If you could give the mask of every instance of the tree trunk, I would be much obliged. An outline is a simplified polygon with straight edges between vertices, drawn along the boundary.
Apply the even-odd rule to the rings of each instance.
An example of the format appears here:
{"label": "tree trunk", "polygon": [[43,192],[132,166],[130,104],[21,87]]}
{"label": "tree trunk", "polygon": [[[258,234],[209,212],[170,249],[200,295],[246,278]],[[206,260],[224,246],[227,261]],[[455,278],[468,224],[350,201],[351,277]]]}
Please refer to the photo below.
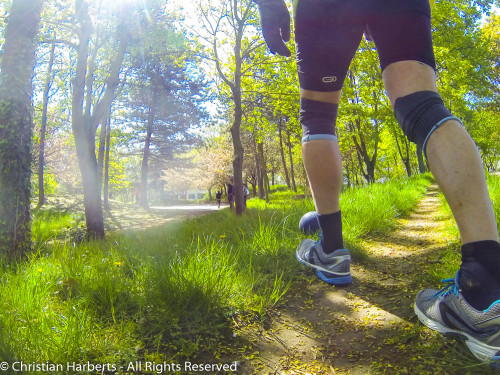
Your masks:
{"label": "tree trunk", "polygon": [[241,126],[243,113],[241,91],[242,59],[241,53],[243,33],[243,24],[239,24],[236,33],[236,40],[234,50],[235,62],[234,81],[233,90],[232,88],[234,107],[234,120],[231,129],[232,140],[234,149],[233,169],[234,171],[234,197],[236,212],[237,215],[241,215],[244,211],[245,207],[243,189],[243,167],[244,149],[241,140]]}
{"label": "tree trunk", "polygon": [[0,77],[0,252],[12,258],[20,258],[31,249],[31,219],[30,208],[31,174],[31,145],[33,129],[31,101],[33,68],[35,61],[35,37],[38,31],[43,0],[13,0],[5,35],[5,40]]}
{"label": "tree trunk", "polygon": [[92,238],[104,238],[104,223],[101,200],[100,190],[98,186],[97,160],[95,154],[95,129],[91,128],[90,116],[83,112],[83,108],[89,49],[91,30],[91,21],[88,12],[88,6],[84,0],[76,0],[77,16],[80,22],[79,44],[77,51],[77,61],[75,75],[73,82],[72,115],[72,126],[83,186],[85,215],[88,235]]}
{"label": "tree trunk", "polygon": [[[85,0],[75,0],[77,19],[80,23],[79,34],[79,42],[77,50],[77,60],[75,74],[73,81],[72,116],[72,126],[83,184],[85,212],[87,228],[87,234],[89,238],[104,238],[104,222],[102,206],[100,180],[98,174],[97,161],[95,153],[95,137],[98,124],[109,109],[115,95],[115,91],[119,83],[119,73],[126,50],[129,36],[123,25],[119,25],[117,38],[118,44],[116,53],[111,60],[105,90],[99,101],[92,106],[90,102],[92,98],[92,86],[86,86],[86,81],[91,82],[92,78],[87,76],[87,67],[89,60],[89,49],[92,26],[87,4]],[[85,98],[85,90],[87,90],[87,95]]]}
{"label": "tree trunk", "polygon": [[[376,136],[374,150],[372,157],[370,158],[364,137],[362,131],[361,133],[360,119],[358,119],[354,122],[356,122],[357,134],[359,137],[359,143],[356,135],[352,135],[352,138],[357,151],[358,159],[361,171],[363,175],[368,183],[375,183],[375,167],[377,158],[378,144],[378,133]],[[366,166],[366,172],[364,171],[363,164]]]}
{"label": "tree trunk", "polygon": [[266,174],[265,172],[264,176],[265,196],[265,200],[267,204],[268,203],[270,202],[270,184],[268,176],[266,170]]}
{"label": "tree trunk", "polygon": [[395,134],[394,133],[397,146],[398,152],[407,172],[407,176],[410,177],[412,173],[411,172],[411,167],[409,149],[409,145],[407,140],[406,137],[404,138],[405,146],[405,155],[404,155],[399,143],[398,136],[399,135]]}
{"label": "tree trunk", "polygon": [[352,184],[351,183],[351,178],[350,167],[348,163],[346,163],[345,166],[345,175],[347,179],[347,187],[350,188],[351,188]]}
{"label": "tree trunk", "polygon": [[286,183],[287,183],[287,186],[290,190],[291,186],[290,179],[286,162],[284,151],[283,142],[282,132],[281,119],[278,125],[278,132],[279,136],[280,152],[281,158],[284,171]]}
{"label": "tree trunk", "polygon": [[264,180],[264,176],[263,165],[260,153],[260,147],[262,146],[262,142],[258,142],[256,145],[255,159],[256,159],[257,178],[258,192],[259,199],[264,199],[265,197]]}
{"label": "tree trunk", "polygon": [[290,173],[292,185],[293,192],[297,192],[297,189],[295,181],[295,176],[293,158],[292,151],[292,147],[290,135],[290,131],[289,130],[287,126],[286,130],[287,136],[287,144],[289,156],[290,169]]}
{"label": "tree trunk", "polygon": [[263,143],[261,142],[262,143],[258,143],[258,149],[259,157],[261,161],[261,167],[263,178],[263,185],[264,197],[267,203],[269,203],[269,193],[270,189],[269,185],[269,181],[267,173],[267,169],[265,156],[264,152]]}
{"label": "tree trunk", "polygon": [[111,104],[102,118],[101,123],[101,131],[99,140],[98,159],[98,169],[99,183],[98,187],[103,191],[103,203],[106,208],[108,208],[108,193],[107,188],[104,187],[105,181],[103,183],[103,177],[106,181],[105,172],[105,163],[109,164],[109,160],[106,158],[109,157],[109,146],[110,136],[109,138],[111,115]]}
{"label": "tree trunk", "polygon": [[95,133],[89,132],[86,144],[80,144],[77,148],[77,152],[80,170],[82,174],[82,179],[84,198],[84,204],[88,237],[94,239],[104,238],[104,221],[102,208],[101,191],[99,183],[101,179],[98,174],[97,161],[95,150]]}
{"label": "tree trunk", "polygon": [[231,129],[234,151],[233,165],[234,181],[234,199],[236,211],[236,215],[241,215],[244,210],[243,181],[243,157],[244,151],[240,136],[241,116],[241,107],[238,115],[235,112],[235,120]]}
{"label": "tree trunk", "polygon": [[418,162],[419,173],[423,174],[424,173],[426,172],[426,166],[423,155],[423,150],[421,146],[417,145],[417,150],[416,150]]}
{"label": "tree trunk", "polygon": [[109,116],[106,126],[106,135],[105,156],[104,175],[103,198],[103,202],[105,210],[109,210],[109,176],[110,154],[111,132],[111,122]]}
{"label": "tree trunk", "polygon": [[[216,68],[220,78],[227,84],[230,89],[234,106],[234,114],[233,123],[230,130],[232,138],[233,148],[234,154],[233,163],[234,199],[237,215],[241,215],[245,210],[243,187],[243,165],[244,149],[241,140],[241,127],[243,111],[242,100],[242,66],[243,62],[242,43],[244,29],[251,14],[251,6],[249,1],[244,8],[237,0],[231,0],[228,4],[231,12],[222,17],[229,17],[234,33],[235,40],[233,49],[234,55],[234,70],[232,73],[232,80],[225,74],[222,68],[222,63],[218,55],[217,34],[218,30],[214,30],[214,37],[212,45],[215,59]],[[241,14],[237,13],[241,10]]]}
{"label": "tree trunk", "polygon": [[[144,142],[143,157],[141,169],[141,180],[139,192],[139,205],[147,210],[149,208],[147,192],[148,178],[149,170],[149,166],[150,146],[152,137],[154,122],[156,104],[154,100],[149,110],[146,134],[146,137]],[[156,95],[153,96],[156,97]]]}
{"label": "tree trunk", "polygon": [[43,90],[42,107],[42,113],[40,135],[39,161],[38,168],[38,179],[39,191],[37,208],[41,208],[45,203],[44,177],[45,159],[45,145],[46,135],[47,119],[49,96],[52,80],[52,69],[54,60],[55,48],[55,43],[52,43],[50,53],[47,72]]}
{"label": "tree trunk", "polygon": [[97,156],[98,165],[99,187],[102,188],[103,181],[104,166],[104,162],[106,147],[106,137],[108,118],[104,117],[102,120],[101,126],[101,130],[99,139],[98,158]]}

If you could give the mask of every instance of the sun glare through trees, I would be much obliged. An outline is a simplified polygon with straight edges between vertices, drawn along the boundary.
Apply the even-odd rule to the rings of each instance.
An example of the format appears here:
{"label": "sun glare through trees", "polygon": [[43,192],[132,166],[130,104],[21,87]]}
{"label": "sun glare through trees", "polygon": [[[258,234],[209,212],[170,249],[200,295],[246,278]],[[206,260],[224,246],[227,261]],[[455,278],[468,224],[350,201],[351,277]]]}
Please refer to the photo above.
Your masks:
{"label": "sun glare through trees", "polygon": [[[433,186],[423,152],[403,135],[386,92],[374,43],[363,38],[346,77],[336,123],[336,134],[343,163],[341,207],[346,242],[357,268],[355,286],[339,298],[327,296],[344,290],[324,287],[298,265],[294,252],[304,235],[297,226],[302,215],[315,209],[302,157],[302,131],[294,31],[287,45],[293,55],[287,58],[271,54],[262,38],[259,10],[254,0],[0,0],[0,297],[0,371],[13,369],[13,362],[57,368],[61,364],[116,364],[117,374],[147,373],[152,364],[206,363],[215,369],[241,361],[240,375],[286,372],[319,374],[360,372],[381,374],[436,373],[483,373],[475,359],[463,356],[459,344],[433,335],[417,323],[411,305],[422,282],[438,284],[460,260],[459,237],[450,212]],[[454,116],[461,118],[474,140],[486,169],[495,213],[500,218],[500,19],[496,0],[435,0],[431,18],[438,89]],[[372,253],[369,246],[392,238],[400,246]],[[441,242],[426,234],[429,223],[439,224]],[[304,314],[316,314],[318,321],[304,323]],[[432,203],[431,211],[419,205],[423,198]],[[260,353],[261,347],[269,351],[279,348],[283,353]],[[292,13],[292,0],[284,0]],[[322,299],[319,312],[314,301]],[[382,311],[388,321],[378,319]]]}

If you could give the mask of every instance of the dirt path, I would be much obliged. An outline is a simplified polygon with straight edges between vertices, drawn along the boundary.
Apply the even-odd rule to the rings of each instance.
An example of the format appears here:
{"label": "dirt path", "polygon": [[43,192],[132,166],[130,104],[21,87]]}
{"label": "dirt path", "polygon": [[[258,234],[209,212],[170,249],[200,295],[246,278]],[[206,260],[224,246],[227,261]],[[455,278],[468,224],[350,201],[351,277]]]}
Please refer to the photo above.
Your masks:
{"label": "dirt path", "polygon": [[[122,204],[114,201],[110,210],[104,212],[107,231],[148,228],[154,226],[160,225],[174,221],[181,221],[207,214],[219,209],[216,204],[211,204],[197,205],[191,204],[167,206],[153,206],[148,210],[128,204]],[[228,204],[223,204],[220,209],[228,208]]]}
{"label": "dirt path", "polygon": [[[209,213],[218,209],[217,203],[207,204],[179,204],[167,206],[153,206],[146,210],[136,204],[126,203],[114,200],[109,200],[110,208],[103,210],[106,232],[112,232],[117,230],[138,229],[147,228],[160,225],[174,221],[182,221]],[[56,211],[68,211],[80,216],[80,221],[84,222],[84,208],[83,197],[78,195],[70,196],[59,195],[47,197],[47,202],[44,207],[45,210],[52,209]],[[225,209],[230,206],[225,202],[221,204],[220,209]]]}
{"label": "dirt path", "polygon": [[418,277],[438,252],[446,247],[447,239],[444,230],[445,223],[436,218],[440,204],[436,187],[432,186],[413,212],[406,217],[399,220],[399,229],[387,235],[366,240],[363,246],[370,256],[361,264],[352,264],[353,284],[347,287],[330,287],[316,279],[310,283],[304,283],[302,290],[289,291],[288,301],[281,308],[271,313],[269,326],[259,331],[244,329],[240,333],[253,343],[256,356],[243,364],[242,374],[369,374],[373,363],[399,363],[391,338],[409,329],[417,321],[412,306],[415,296],[422,286],[418,282]]}

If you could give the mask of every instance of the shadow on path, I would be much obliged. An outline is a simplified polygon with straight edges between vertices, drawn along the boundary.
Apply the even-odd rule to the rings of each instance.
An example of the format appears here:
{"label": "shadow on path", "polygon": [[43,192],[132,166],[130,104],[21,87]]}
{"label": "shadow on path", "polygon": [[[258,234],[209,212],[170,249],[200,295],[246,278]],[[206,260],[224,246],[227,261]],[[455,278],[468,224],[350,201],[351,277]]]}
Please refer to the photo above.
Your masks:
{"label": "shadow on path", "polygon": [[243,364],[241,374],[372,374],[372,363],[392,357],[397,362],[396,353],[389,343],[391,338],[412,326],[417,320],[413,312],[414,297],[423,286],[419,282],[419,278],[431,264],[438,262],[440,252],[445,249],[449,240],[445,231],[447,221],[438,216],[440,202],[436,185],[431,187],[412,213],[399,220],[399,228],[388,234],[365,239],[363,248],[369,255],[362,264],[352,264],[353,284],[343,288],[331,287],[315,278],[293,291],[289,291],[288,300],[283,306],[270,314],[270,329],[259,332],[241,332],[254,342],[259,354],[258,359]]}

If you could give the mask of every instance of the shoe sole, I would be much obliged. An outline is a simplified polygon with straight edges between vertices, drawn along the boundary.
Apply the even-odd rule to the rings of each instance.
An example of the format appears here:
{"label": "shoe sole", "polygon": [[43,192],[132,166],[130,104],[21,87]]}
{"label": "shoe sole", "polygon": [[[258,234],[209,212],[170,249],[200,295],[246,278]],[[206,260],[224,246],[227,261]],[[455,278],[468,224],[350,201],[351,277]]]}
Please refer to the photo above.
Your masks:
{"label": "shoe sole", "polygon": [[340,286],[344,285],[348,285],[352,283],[352,277],[350,274],[347,276],[338,277],[330,278],[326,277],[322,272],[317,270],[316,275],[323,281],[331,285],[336,285]]}
{"label": "shoe sole", "polygon": [[[317,270],[315,265],[305,261],[302,259],[298,257],[297,252],[296,255],[296,259],[304,266],[310,267],[314,269],[315,269],[316,275],[323,281],[331,285],[339,285],[337,286],[347,285],[352,283],[352,277],[350,273],[346,275],[347,274],[337,275],[339,276],[330,277],[326,276],[322,271],[318,270]],[[332,272],[328,272],[333,274],[335,274]]]}
{"label": "shoe sole", "polygon": [[496,347],[490,346],[480,341],[463,331],[452,329],[443,325],[439,322],[428,317],[414,304],[414,310],[418,318],[425,326],[442,334],[446,335],[457,336],[457,335],[465,339],[465,344],[476,358],[483,362],[487,362],[494,367],[500,368],[500,348]]}

